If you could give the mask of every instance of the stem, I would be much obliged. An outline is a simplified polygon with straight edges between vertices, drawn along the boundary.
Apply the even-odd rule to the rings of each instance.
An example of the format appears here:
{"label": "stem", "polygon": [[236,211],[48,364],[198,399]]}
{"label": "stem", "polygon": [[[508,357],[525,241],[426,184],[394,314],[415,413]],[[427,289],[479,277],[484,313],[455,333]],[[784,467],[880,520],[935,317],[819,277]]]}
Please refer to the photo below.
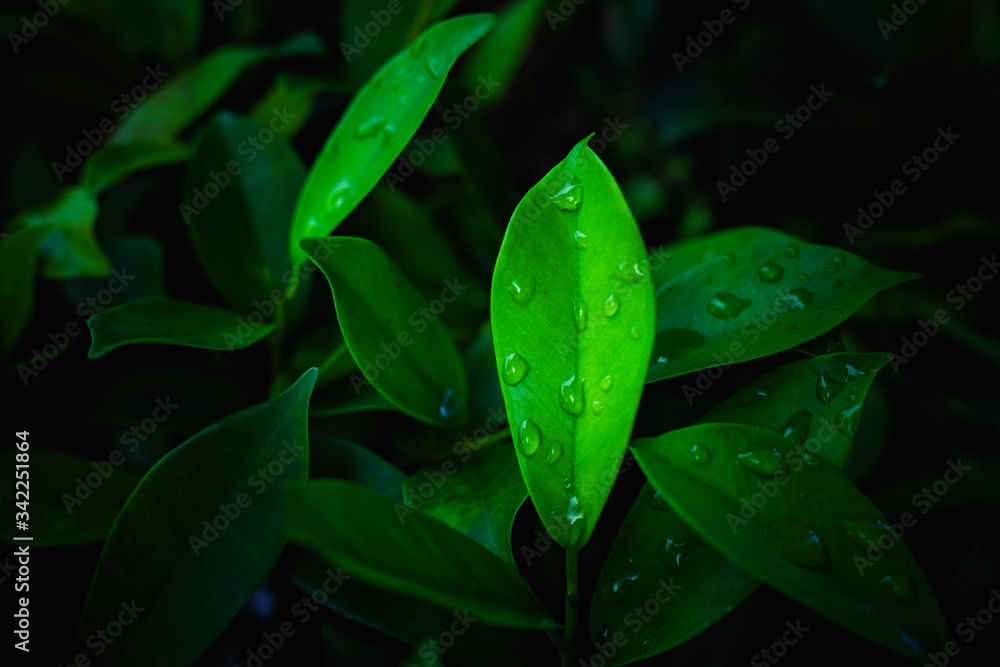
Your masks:
{"label": "stem", "polygon": [[578,613],[579,600],[578,589],[578,550],[570,548],[566,553],[566,591],[565,614],[565,629],[563,638],[564,648],[562,655],[562,661],[563,667],[573,667],[577,664],[576,656]]}

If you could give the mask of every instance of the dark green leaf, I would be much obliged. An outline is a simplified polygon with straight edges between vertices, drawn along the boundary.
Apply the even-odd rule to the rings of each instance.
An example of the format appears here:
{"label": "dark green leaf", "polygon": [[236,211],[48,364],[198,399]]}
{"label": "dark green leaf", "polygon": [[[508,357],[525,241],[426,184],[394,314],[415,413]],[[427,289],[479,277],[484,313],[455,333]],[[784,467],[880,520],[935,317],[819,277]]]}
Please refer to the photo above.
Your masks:
{"label": "dark green leaf", "polygon": [[[885,516],[834,467],[815,457],[808,459],[802,446],[767,430],[736,424],[703,424],[670,432],[657,438],[636,441],[632,448],[647,478],[684,521],[741,569],[859,634],[910,657],[921,659],[928,649],[943,645],[949,635],[930,585],[906,546],[898,540]],[[893,541],[877,560],[869,560],[865,552],[882,537]]]}
{"label": "dark green leaf", "polygon": [[841,323],[877,292],[904,281],[918,278],[918,274],[882,270],[855,256],[826,246],[774,244],[749,247],[719,256],[687,270],[657,289],[657,336],[646,382],[652,382],[716,366],[756,359],[788,349],[816,337]]}
{"label": "dark green leaf", "polygon": [[[102,665],[167,665],[193,664],[265,580],[287,541],[282,522],[285,485],[292,480],[306,480],[308,469],[307,410],[316,372],[312,369],[284,394],[229,417],[193,436],[165,457],[147,473],[120,514],[105,545],[83,614],[77,639],[78,652],[84,652],[86,639],[128,609],[133,621],[114,642],[106,644]],[[267,478],[259,473],[267,468]]]}
{"label": "dark green leaf", "polygon": [[297,245],[303,238],[328,235],[354,209],[382,177],[415,133],[440,91],[448,72],[460,54],[493,27],[494,19],[491,15],[481,14],[452,19],[433,26],[410,47],[385,64],[354,98],[335,128],[309,173],[297,205],[291,234],[291,250],[294,267],[299,266],[306,258]]}
{"label": "dark green leaf", "polygon": [[[213,120],[199,140],[187,176],[188,207],[184,215],[193,245],[203,267],[218,290],[240,312],[256,310],[260,301],[272,309],[283,307],[285,289],[291,284],[289,256],[286,251],[290,224],[298,191],[304,178],[304,168],[293,148],[277,133],[263,151],[255,151],[252,160],[244,155],[249,137],[257,137],[263,127],[253,121],[222,112]],[[228,180],[219,186],[219,194],[204,206],[191,196],[194,189],[200,191],[219,179],[220,173]],[[235,176],[227,166],[235,163],[239,170]],[[271,296],[276,289],[280,295],[280,302]]]}
{"label": "dark green leaf", "polygon": [[131,302],[109,308],[91,317],[87,323],[92,335],[89,358],[96,359],[123,345],[150,343],[176,345],[215,350],[235,350],[249,346],[267,336],[275,328],[273,323],[265,322],[259,326],[251,326],[245,316],[204,305],[169,299],[157,298]]}
{"label": "dark green leaf", "polygon": [[183,161],[191,158],[191,147],[176,143],[156,144],[131,143],[122,145],[115,145],[97,153],[85,163],[81,184],[96,194],[101,192],[124,180],[128,175],[143,170]]}
{"label": "dark green leaf", "polygon": [[[330,283],[345,342],[364,377],[351,376],[351,387],[356,390],[369,383],[391,402],[404,411],[428,423],[460,428],[467,414],[467,382],[457,348],[439,318],[432,312],[435,306],[448,307],[443,301],[428,302],[419,296],[399,270],[379,247],[367,240],[347,237],[304,239],[300,246],[318,265]],[[457,299],[452,289],[448,298]]]}
{"label": "dark green leaf", "polygon": [[341,565],[348,574],[390,590],[417,596],[453,609],[465,610],[487,622],[511,627],[550,628],[555,626],[530,588],[517,573],[484,547],[437,520],[418,514],[407,516],[405,506],[375,491],[344,481],[319,481],[289,489],[288,525],[292,539],[309,547],[329,563]]}
{"label": "dark green leaf", "polygon": [[586,543],[601,512],[622,461],[642,391],[642,381],[654,332],[654,299],[642,237],[613,177],[583,140],[521,200],[509,223],[494,273],[491,296],[491,317],[497,360],[507,412],[518,443],[519,462],[531,497],[549,533],[565,548],[580,548]]}
{"label": "dark green leaf", "polygon": [[0,238],[0,266],[4,267],[0,279],[0,303],[4,304],[5,312],[0,321],[0,340],[4,354],[10,352],[21,333],[30,320],[34,306],[35,274],[38,257],[44,242],[52,231],[50,227],[33,227],[15,231]]}
{"label": "dark green leaf", "polygon": [[[67,453],[48,450],[32,446],[30,452],[30,531],[32,547],[57,546],[103,541],[108,534],[116,518],[140,480],[140,476],[125,468],[118,467],[122,462],[121,458],[94,460]],[[23,497],[14,498],[14,484],[5,484],[0,492],[0,505],[13,510],[15,501],[24,501]],[[14,471],[16,449],[10,448],[6,460]],[[3,540],[13,543],[8,533]]]}
{"label": "dark green leaf", "polygon": [[310,444],[311,452],[311,478],[332,478],[348,480],[384,494],[398,501],[404,501],[403,489],[406,478],[404,473],[365,447],[346,441],[323,436],[313,436]]}
{"label": "dark green leaf", "polygon": [[513,445],[509,443],[497,443],[476,451],[470,447],[464,450],[458,462],[452,459],[425,468],[407,479],[405,486],[406,501],[411,508],[418,509],[472,538],[515,567],[510,538],[513,521],[518,510],[527,497],[527,490],[522,479]]}
{"label": "dark green leaf", "polygon": [[39,209],[21,214],[12,223],[12,229],[39,227],[48,228],[54,232],[47,237],[42,249],[43,259],[39,274],[48,279],[57,280],[82,276],[92,276],[99,277],[108,275],[112,269],[109,261],[96,242],[94,228],[98,213],[98,204],[94,194],[85,188],[77,187],[63,190],[56,201]]}
{"label": "dark green leaf", "polygon": [[[461,78],[462,84],[470,91],[476,92],[483,107],[487,107],[497,103],[512,86],[513,81],[542,19],[546,4],[544,0],[515,0],[498,11],[496,29],[470,52],[468,60],[462,69]],[[481,79],[491,82],[495,80],[500,85],[493,93],[486,93]]]}

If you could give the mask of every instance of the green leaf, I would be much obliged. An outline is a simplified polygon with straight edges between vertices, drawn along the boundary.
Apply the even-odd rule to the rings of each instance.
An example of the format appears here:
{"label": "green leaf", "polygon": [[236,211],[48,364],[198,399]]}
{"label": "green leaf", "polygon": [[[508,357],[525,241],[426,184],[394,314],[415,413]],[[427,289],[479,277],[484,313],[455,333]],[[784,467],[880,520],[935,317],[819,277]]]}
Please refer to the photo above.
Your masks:
{"label": "green leaf", "polygon": [[189,146],[174,143],[158,144],[131,143],[122,145],[114,145],[97,153],[85,163],[81,183],[85,187],[97,194],[117,184],[133,173],[152,168],[185,161],[191,157],[192,151]]}
{"label": "green leaf", "polygon": [[42,277],[55,280],[84,276],[104,277],[111,273],[112,269],[109,261],[97,243],[93,232],[98,213],[98,204],[94,195],[85,188],[75,187],[63,190],[55,201],[41,208],[19,215],[11,224],[12,229],[43,227],[55,231],[47,237],[42,249],[44,258],[39,272]]}
{"label": "green leaf", "polygon": [[9,353],[31,318],[34,304],[35,276],[37,261],[43,244],[52,231],[51,227],[31,227],[0,236],[0,264],[3,268],[0,278],[0,303],[4,304],[5,312],[0,321],[0,341],[4,354]]}
{"label": "green leaf", "polygon": [[[356,390],[369,383],[400,409],[427,423],[458,428],[463,424],[467,413],[467,381],[457,348],[439,318],[433,312],[435,304],[447,309],[447,303],[441,301],[429,302],[420,297],[395,265],[378,246],[364,239],[345,237],[331,237],[318,239],[304,239],[299,245],[319,267],[330,283],[339,320],[347,347],[364,376],[351,375],[351,387]],[[453,289],[448,298],[456,299]]]}
{"label": "green leaf", "polygon": [[[72,545],[103,541],[108,534],[116,518],[140,480],[140,476],[125,468],[118,467],[124,460],[116,457],[95,460],[67,453],[48,450],[32,446],[30,453],[31,478],[30,531],[32,547]],[[14,512],[15,502],[23,501],[25,497],[14,498],[15,484],[5,484],[0,492],[0,504]],[[11,448],[5,458],[14,471],[16,449]],[[14,543],[7,533],[3,539],[10,543]]]}
{"label": "green leaf", "polygon": [[[248,137],[256,137],[263,128],[257,122],[221,112],[209,125],[197,144],[187,177],[187,207],[184,215],[194,248],[204,269],[217,289],[237,310],[249,312],[256,309],[256,302],[269,302],[272,308],[280,307],[284,300],[284,291],[291,282],[289,257],[286,251],[290,224],[298,191],[304,178],[305,170],[294,149],[279,135],[275,135],[267,148],[256,153],[251,161],[244,154]],[[230,181],[219,189],[218,195],[204,206],[189,194],[219,180],[219,173]],[[280,303],[271,297],[274,290],[280,291]]]}
{"label": "green leaf", "polygon": [[251,326],[245,316],[204,305],[170,299],[155,298],[130,302],[101,311],[87,321],[93,339],[88,355],[92,359],[96,359],[123,345],[151,343],[176,345],[214,350],[232,350],[245,348],[267,336],[275,327],[274,323],[265,322],[259,326]]}
{"label": "green leaf", "polygon": [[420,510],[472,538],[516,568],[511,545],[511,531],[515,515],[527,496],[527,490],[521,476],[513,446],[507,443],[497,443],[477,451],[468,446],[462,452],[459,462],[450,459],[423,469],[407,479],[404,488],[407,506]]}
{"label": "green leaf", "polygon": [[657,336],[646,382],[652,382],[716,366],[760,358],[794,347],[837,326],[876,293],[901,282],[918,278],[918,274],[883,270],[851,254],[827,246],[774,244],[745,248],[711,259],[685,271],[657,289]]}
{"label": "green leaf", "polygon": [[[628,631],[629,640],[608,664],[624,664],[677,647],[713,624],[751,594],[761,584],[708,544],[671,509],[657,491],[647,482],[624,521],[600,575],[591,612],[591,626],[595,642],[601,638],[597,630],[604,627],[611,633]],[[780,434],[841,469],[851,445],[865,397],[877,371],[889,361],[887,354],[834,354],[787,364],[756,379],[703,416],[698,423],[726,422],[751,425]],[[683,591],[657,614],[657,622],[642,624],[637,631],[626,620],[636,602],[655,597],[661,578],[675,582]],[[629,577],[639,572],[649,575],[636,581]]]}
{"label": "green leaf", "polygon": [[654,260],[650,262],[654,284],[658,287],[679,276],[698,265],[715,259],[723,255],[747,248],[763,245],[792,244],[801,244],[801,240],[778,230],[764,227],[744,226],[723,231],[702,237],[667,245],[652,252]]}
{"label": "green leaf", "polygon": [[[948,630],[929,584],[907,547],[896,539],[885,516],[832,465],[824,465],[821,458],[806,459],[800,445],[767,430],[736,424],[702,424],[633,443],[633,451],[647,478],[686,523],[693,527],[706,541],[743,570],[829,618],[882,645],[916,659],[948,640]],[[868,540],[877,543],[883,537],[894,543],[875,561],[867,559]]]}
{"label": "green leaf", "polygon": [[324,236],[332,232],[372,189],[414,135],[441,89],[447,74],[459,55],[492,28],[495,19],[490,15],[481,14],[462,17],[442,22],[429,29],[408,49],[398,54],[381,68],[354,98],[328,139],[310,171],[298,201],[292,229],[291,250],[294,268],[306,260],[297,243],[307,237]]}
{"label": "green leaf", "polygon": [[582,548],[591,534],[619,470],[642,392],[643,378],[654,333],[654,296],[646,264],[646,251],[635,222],[612,175],[583,140],[522,199],[511,218],[494,271],[491,296],[491,316],[497,362],[508,416],[518,443],[518,459],[532,500],[548,532],[565,548]]}
{"label": "green leaf", "polygon": [[315,99],[318,93],[338,91],[338,87],[326,80],[298,75],[294,73],[278,74],[272,87],[265,96],[258,101],[248,115],[254,120],[262,125],[269,123],[278,109],[286,112],[289,118],[287,127],[282,130],[282,135],[288,142],[294,137],[309,118],[315,104]]}
{"label": "green leaf", "polygon": [[[284,394],[230,416],[202,431],[174,449],[147,473],[118,517],[101,555],[79,627],[77,646],[81,653],[87,638],[129,609],[133,620],[116,641],[107,643],[101,664],[130,665],[165,665],[193,664],[265,580],[287,541],[282,522],[285,484],[293,480],[306,480],[308,469],[307,409],[316,373],[312,369]],[[263,469],[269,470],[266,478],[258,472]]]}
{"label": "green leaf", "polygon": [[461,74],[462,84],[471,92],[482,86],[480,78],[494,80],[500,84],[497,90],[485,98],[479,97],[483,106],[488,107],[497,103],[512,88],[511,84],[526,55],[532,40],[542,19],[545,6],[545,0],[515,0],[502,8],[497,15],[496,29],[472,50]]}
{"label": "green leaf", "polygon": [[486,622],[505,626],[543,629],[555,626],[530,588],[519,575],[484,547],[437,520],[418,514],[405,517],[405,507],[388,497],[352,483],[337,480],[314,482],[289,489],[288,525],[291,539],[307,546],[328,562],[341,565],[347,574],[392,591],[414,595],[453,609],[464,610]]}
{"label": "green leaf", "polygon": [[324,436],[313,436],[310,444],[311,450],[311,478],[320,478],[324,477],[349,480],[399,501],[403,501],[403,489],[406,477],[403,472],[370,450],[354,443]]}

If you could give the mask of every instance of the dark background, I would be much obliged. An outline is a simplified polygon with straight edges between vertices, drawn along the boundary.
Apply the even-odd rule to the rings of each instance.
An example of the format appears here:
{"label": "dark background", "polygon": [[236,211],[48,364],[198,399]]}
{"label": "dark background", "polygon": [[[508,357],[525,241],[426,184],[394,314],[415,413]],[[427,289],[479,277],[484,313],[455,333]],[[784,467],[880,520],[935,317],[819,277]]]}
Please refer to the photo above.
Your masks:
{"label": "dark background", "polygon": [[[522,195],[582,138],[617,118],[624,130],[600,155],[620,183],[650,247],[738,225],[774,226],[812,242],[844,248],[883,268],[920,272],[923,278],[880,293],[837,331],[849,350],[896,352],[939,307],[954,317],[908,364],[881,371],[868,401],[847,473],[891,519],[912,508],[910,499],[959,457],[974,469],[904,536],[935,590],[951,628],[984,606],[997,582],[1000,551],[997,379],[1000,350],[995,334],[996,284],[991,281],[956,313],[946,296],[998,251],[996,142],[1000,105],[1000,7],[990,0],[929,0],[885,40],[878,24],[893,12],[891,3],[850,0],[729,3],[563,1],[572,14],[543,17],[515,78],[502,82],[502,97],[461,124],[439,158],[400,187],[432,210],[466,265],[487,286],[504,225]],[[120,11],[108,22],[67,7],[16,55],[5,44],[6,116],[3,164],[3,219],[49,199],[59,186],[49,164],[107,113],[108,102],[135,84],[148,64],[181,70],[221,44],[274,45],[301,31],[314,31],[327,47],[326,57],[283,60],[252,68],[213,109],[245,113],[281,72],[299,72],[330,83],[293,143],[308,166],[358,86],[380,62],[346,63],[337,45],[351,31],[337,2],[244,2],[220,21],[207,1],[199,25],[171,27],[150,8]],[[86,332],[25,388],[16,370],[51,331],[63,328],[89,284],[38,281],[34,319],[2,366],[4,428],[28,428],[45,447],[105,458],[123,428],[94,416],[129,373],[144,364],[224,377],[225,391],[180,398],[197,407],[185,424],[175,424],[147,450],[150,460],[130,462],[139,470],[204,426],[265,398],[270,381],[265,350],[250,349],[237,357],[181,348],[123,350],[97,362],[88,361]],[[746,664],[797,618],[812,630],[783,659],[788,664],[837,664],[869,658],[887,665],[907,662],[764,587],[708,632],[647,664]],[[103,194],[96,233],[102,245],[124,231],[155,236],[165,251],[164,276],[171,296],[218,303],[198,266],[176,207],[184,190],[184,164],[139,173]],[[101,547],[95,546],[36,550],[32,561],[33,665],[64,661]],[[691,422],[758,374],[801,356],[792,352],[735,366],[689,406],[679,378],[648,386],[635,433],[647,437]],[[317,428],[373,447],[411,472],[454,440],[399,415],[363,414],[351,419],[325,420]],[[261,604],[241,612],[200,663],[225,666],[280,620],[301,592],[274,576]],[[582,575],[592,584],[620,522],[644,480],[635,466],[623,476],[592,539],[581,555]],[[562,551],[555,549],[524,573],[561,618]],[[781,148],[725,202],[716,184],[771,136]],[[904,179],[907,191],[853,243],[843,228],[896,179]],[[318,622],[313,621],[268,664],[320,664],[323,655]],[[915,183],[902,173],[903,163],[932,144],[940,127],[961,136]],[[727,8],[736,19],[679,73],[673,56]],[[789,139],[777,132],[774,123],[806,102],[814,85],[834,93]],[[955,664],[997,664],[997,623],[963,648]],[[475,189],[491,214],[478,237],[464,231],[460,203]],[[328,612],[322,618],[405,657],[406,647]],[[423,130],[445,127],[446,107],[469,94],[449,82]],[[5,35],[36,5],[6,2],[0,15]],[[516,522],[515,549],[534,538],[535,518],[527,507]],[[464,1],[451,14],[497,10],[497,3]],[[364,216],[351,217],[337,233],[365,235]],[[540,632],[535,657],[552,665],[556,655]],[[330,302],[325,286],[312,294],[317,304]],[[462,176],[449,163],[452,153],[466,165]]]}

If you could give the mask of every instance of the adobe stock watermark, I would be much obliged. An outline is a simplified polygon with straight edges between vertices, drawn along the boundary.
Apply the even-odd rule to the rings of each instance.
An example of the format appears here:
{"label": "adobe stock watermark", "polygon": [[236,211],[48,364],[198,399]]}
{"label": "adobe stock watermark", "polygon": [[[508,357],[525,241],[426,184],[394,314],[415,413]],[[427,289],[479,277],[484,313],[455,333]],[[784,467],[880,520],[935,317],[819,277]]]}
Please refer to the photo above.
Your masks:
{"label": "adobe stock watermark", "polygon": [[242,173],[244,166],[254,161],[259,153],[274,141],[275,137],[287,128],[290,121],[295,119],[298,114],[289,113],[286,105],[280,110],[272,107],[272,116],[267,126],[263,127],[255,134],[248,135],[237,147],[237,152],[242,158],[242,163],[235,159],[230,160],[218,171],[209,170],[209,179],[200,187],[192,187],[189,204],[182,202],[177,208],[186,225],[191,223],[191,218],[200,215],[236,177]]}
{"label": "adobe stock watermark", "polygon": [[350,377],[351,383],[356,395],[360,395],[362,387],[371,387],[371,381],[376,379],[399,358],[403,350],[413,344],[415,338],[426,331],[443,313],[449,305],[455,302],[469,287],[459,282],[457,275],[453,280],[446,279],[439,297],[432,300],[409,315],[407,323],[414,333],[405,328],[399,331],[393,341],[381,342],[379,346],[382,351],[371,358],[366,358],[357,363],[362,374],[352,373]]}
{"label": "adobe stock watermark", "polygon": [[[403,12],[405,8],[400,0],[389,0],[384,8],[369,10],[373,20],[366,23],[362,26],[355,26],[353,32],[351,43],[342,41],[339,46],[342,53],[347,63],[351,63],[352,58],[358,55],[371,44],[392,21],[394,17]],[[413,0],[406,0],[407,4]]]}
{"label": "adobe stock watermark", "polygon": [[[907,187],[902,179],[895,179],[886,191],[873,190],[874,201],[865,206],[860,206],[856,209],[858,214],[854,223],[844,223],[843,228],[849,242],[853,245],[856,238],[866,231],[892,207],[896,200],[907,192]],[[948,151],[961,136],[953,131],[950,124],[947,129],[938,127],[937,136],[930,145],[919,154],[914,154],[900,167],[903,175],[908,176],[911,183],[917,182],[944,153]]]}
{"label": "adobe stock watermark", "polygon": [[[213,518],[202,520],[202,529],[198,535],[193,533],[189,535],[188,542],[195,556],[199,556],[201,551],[206,549],[241,516],[244,511],[252,505],[254,497],[247,493],[240,491],[227,503],[218,504],[219,512]],[[255,496],[259,496],[266,491],[267,487],[283,474],[286,467],[297,462],[306,449],[293,438],[291,442],[285,440],[277,457],[248,476],[245,484],[255,491]]]}
{"label": "adobe stock watermark", "polygon": [[42,10],[34,13],[30,16],[26,15],[22,16],[20,29],[17,33],[9,32],[7,37],[14,54],[18,54],[20,49],[43,28],[60,12],[62,6],[66,5],[72,0],[38,0],[37,6]]}
{"label": "adobe stock watermark", "polygon": [[[320,586],[297,601],[290,611],[300,626],[306,625],[314,613],[319,611],[351,578],[338,567],[335,573],[332,569],[325,570],[326,577]],[[244,666],[249,667],[260,667],[269,660],[296,634],[298,627],[290,621],[283,621],[275,631],[262,633],[260,643],[255,647],[247,648]],[[238,663],[232,667],[241,667]]]}
{"label": "adobe stock watermark", "polygon": [[[76,486],[72,494],[64,492],[60,497],[68,514],[72,514],[75,507],[82,505],[126,460],[122,450],[116,449],[109,454],[107,460],[90,463],[95,470],[84,477],[76,477]],[[156,399],[150,416],[121,434],[120,441],[123,447],[128,446],[127,453],[132,453],[156,431],[181,405],[172,403],[168,395],[165,399]]]}
{"label": "adobe stock watermark", "polygon": [[[891,359],[890,364],[894,372],[898,372],[902,366],[909,363],[941,330],[942,326],[950,322],[951,316],[946,308],[939,308],[927,321],[918,320],[916,330],[908,336],[902,336],[899,353],[890,352]],[[946,302],[954,306],[956,312],[960,310],[983,289],[985,283],[993,279],[1000,269],[995,253],[991,258],[981,256],[981,263],[975,274],[956,286],[946,294]]]}
{"label": "adobe stock watermark", "polygon": [[578,7],[584,4],[587,0],[561,0],[555,11],[550,9],[546,10],[545,15],[551,30],[555,31],[560,23],[567,21],[571,15],[575,12]]}
{"label": "adobe stock watermark", "polygon": [[[672,58],[679,72],[683,74],[685,65],[692,65],[716,39],[722,35],[728,25],[732,24],[736,19],[736,13],[731,9],[727,8],[722,10],[717,19],[708,19],[701,21],[706,30],[687,36],[685,52],[674,51]],[[751,0],[730,0],[732,4],[737,5],[740,12],[744,12],[751,5]]]}
{"label": "adobe stock watermark", "polygon": [[[724,203],[769,161],[770,157],[781,149],[781,145],[777,138],[769,137],[760,148],[745,150],[749,158],[738,165],[732,163],[728,180],[718,180],[715,185]],[[819,111],[834,94],[826,89],[823,83],[819,87],[811,86],[811,93],[806,102],[791,112],[786,114],[775,123],[774,128],[786,141],[791,139],[800,128],[813,117],[814,112]]]}
{"label": "adobe stock watermark", "polygon": [[[47,368],[49,363],[70,345],[70,341],[87,328],[70,319],[62,329],[47,334],[48,341],[40,349],[34,347],[30,351],[32,356],[28,364],[21,363],[17,367],[18,373],[25,386]],[[76,314],[85,319],[105,310],[136,276],[128,274],[126,266],[120,269],[112,271],[112,276],[106,287],[77,304]]]}
{"label": "adobe stock watermark", "polygon": [[780,638],[771,644],[771,646],[758,652],[751,658],[750,663],[752,667],[765,667],[775,664],[788,653],[788,649],[796,644],[810,628],[802,625],[801,619],[797,619],[794,624],[790,621],[786,621],[785,625],[786,629]]}
{"label": "adobe stock watermark", "polygon": [[[297,285],[309,278],[319,269],[315,261],[307,260],[300,265],[297,271],[287,270],[280,278],[281,282],[286,288],[274,288],[265,300],[253,300],[253,310],[244,317],[240,316],[236,318],[236,327],[230,332],[224,332],[221,337],[230,353],[245,346],[245,341],[252,336],[254,331],[263,325],[288,298],[287,288],[295,280]],[[341,244],[334,242],[328,237],[317,238],[319,245],[314,252],[318,261],[325,261],[332,256],[332,250],[339,248]]]}
{"label": "adobe stock watermark", "polygon": [[473,623],[479,620],[466,609],[461,612],[455,611],[451,614],[455,620],[451,622],[447,628],[443,630],[435,637],[429,638],[422,643],[417,652],[418,656],[422,659],[420,663],[410,663],[405,667],[420,667],[431,664],[439,664],[442,656],[466,633]]}
{"label": "adobe stock watermark", "polygon": [[910,18],[928,1],[926,0],[904,0],[901,4],[891,4],[892,11],[887,19],[879,19],[876,24],[883,38],[883,40],[887,42],[891,36],[907,23]]}
{"label": "adobe stock watermark", "polygon": [[242,4],[243,0],[213,0],[212,7],[215,12],[217,17],[220,22],[224,22],[228,14],[232,12]]}
{"label": "adobe stock watermark", "polygon": [[[422,166],[430,156],[434,154],[439,146],[448,141],[449,136],[442,127],[438,127],[429,134],[429,138],[414,138],[409,144],[415,148],[409,152],[407,156],[400,156],[394,168],[387,171],[383,177],[390,190],[394,192],[397,185],[402,183],[416,172],[416,168]],[[458,130],[471,114],[478,110],[481,103],[487,99],[503,84],[494,80],[491,73],[488,77],[478,76],[479,85],[460,102],[456,102],[442,114],[442,118],[453,132]]]}
{"label": "adobe stock watermark", "polygon": [[[121,610],[114,619],[109,622],[106,626],[97,630],[85,639],[85,646],[93,651],[93,656],[97,658],[104,654],[113,643],[124,633],[125,629],[132,625],[145,608],[138,606],[136,600],[134,599],[129,602],[124,601],[120,604]],[[92,664],[86,653],[78,653],[66,667],[82,667]],[[64,667],[60,665],[56,667]]]}
{"label": "adobe stock watermark", "polygon": [[[83,164],[85,158],[91,155],[117,127],[112,117],[105,117],[92,129],[82,130],[83,139],[72,146],[66,144],[63,162],[53,161],[51,166],[57,179],[60,183],[79,166]],[[116,98],[110,103],[109,108],[119,122],[123,121],[171,74],[161,70],[161,65],[157,64],[155,68],[146,66],[146,74],[138,85]]]}
{"label": "adobe stock watermark", "polygon": [[[660,585],[649,598],[626,612],[622,619],[623,623],[630,631],[634,637],[661,612],[664,607],[674,599],[683,586],[674,582],[671,577],[665,580],[661,578],[656,582]],[[610,660],[629,642],[630,638],[622,631],[618,631],[609,636],[602,637],[606,642],[594,642],[595,652],[587,659],[583,658],[579,660],[580,667],[605,667]]]}

